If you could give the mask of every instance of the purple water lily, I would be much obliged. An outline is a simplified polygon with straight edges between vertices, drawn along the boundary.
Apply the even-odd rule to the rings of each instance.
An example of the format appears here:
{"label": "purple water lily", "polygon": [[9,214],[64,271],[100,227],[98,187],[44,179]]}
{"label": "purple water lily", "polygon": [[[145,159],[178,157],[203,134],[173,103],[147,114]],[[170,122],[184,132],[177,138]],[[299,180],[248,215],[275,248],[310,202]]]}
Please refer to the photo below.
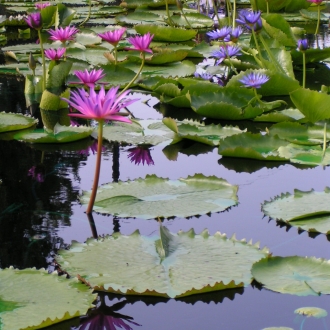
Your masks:
{"label": "purple water lily", "polygon": [[30,27],[34,29],[39,30],[42,28],[42,18],[40,12],[35,12],[30,14],[29,14],[25,21]]}
{"label": "purple water lily", "polygon": [[214,30],[207,33],[206,33],[209,38],[212,39],[223,40],[232,32],[232,28],[228,26],[225,26],[220,29]]}
{"label": "purple water lily", "polygon": [[239,12],[238,19],[235,20],[240,24],[245,25],[248,27],[252,27],[260,20],[261,16],[261,11],[254,11],[246,10],[242,10]]}
{"label": "purple water lily", "polygon": [[211,56],[218,58],[218,62],[217,60],[216,63],[217,65],[221,63],[223,60],[231,57],[236,56],[242,55],[241,50],[241,48],[235,45],[227,45],[225,46],[221,46],[219,50],[213,51],[211,54]]}
{"label": "purple water lily", "polygon": [[88,119],[94,119],[98,121],[119,121],[131,123],[130,119],[123,115],[119,114],[120,110],[138,100],[136,99],[127,99],[126,97],[129,92],[128,90],[118,96],[117,93],[119,87],[113,87],[106,93],[103,85],[98,93],[93,88],[90,88],[90,93],[87,93],[83,88],[76,91],[71,92],[71,96],[70,99],[61,98],[64,100],[71,106],[79,111],[81,113],[70,113],[69,116]]}
{"label": "purple water lily", "polygon": [[152,51],[149,47],[154,35],[151,35],[148,31],[148,33],[142,36],[137,36],[128,38],[128,41],[135,47],[133,48],[125,48],[128,50],[136,50],[141,52],[145,52],[152,53]]}
{"label": "purple water lily", "polygon": [[52,36],[48,38],[51,40],[56,41],[60,41],[63,43],[65,43],[67,41],[73,41],[75,36],[79,31],[79,30],[74,27],[73,27],[68,26],[64,28],[60,27],[54,30],[53,29],[49,29],[48,31],[51,35]]}
{"label": "purple water lily", "polygon": [[239,37],[243,32],[243,28],[240,26],[235,27],[237,28],[232,29],[232,30],[224,39],[225,42],[227,42],[231,41],[235,43],[237,42]]}
{"label": "purple water lily", "polygon": [[90,72],[86,69],[83,71],[76,71],[74,72],[75,74],[81,82],[80,83],[92,88],[95,86],[96,82],[105,77],[105,75],[102,69],[97,69],[99,70],[94,69],[91,71]]}
{"label": "purple water lily", "polygon": [[139,146],[132,148],[131,148],[127,150],[131,153],[128,154],[128,158],[130,158],[130,161],[136,163],[134,164],[138,165],[142,163],[144,166],[145,162],[148,166],[150,165],[154,165],[154,162],[151,156],[150,149],[148,146]]}
{"label": "purple water lily", "polygon": [[246,87],[259,88],[271,78],[265,74],[258,72],[251,72],[247,74],[240,79],[238,80]]}
{"label": "purple water lily", "polygon": [[302,51],[306,51],[309,48],[308,41],[307,39],[299,39],[297,42],[298,50]]}
{"label": "purple water lily", "polygon": [[51,60],[55,60],[56,61],[61,59],[65,53],[66,52],[66,48],[59,48],[57,49],[48,49],[44,51],[46,57]]}
{"label": "purple water lily", "polygon": [[117,29],[112,31],[108,31],[103,33],[98,34],[98,36],[112,45],[115,46],[117,45],[126,31],[126,28],[120,28],[122,29]]}

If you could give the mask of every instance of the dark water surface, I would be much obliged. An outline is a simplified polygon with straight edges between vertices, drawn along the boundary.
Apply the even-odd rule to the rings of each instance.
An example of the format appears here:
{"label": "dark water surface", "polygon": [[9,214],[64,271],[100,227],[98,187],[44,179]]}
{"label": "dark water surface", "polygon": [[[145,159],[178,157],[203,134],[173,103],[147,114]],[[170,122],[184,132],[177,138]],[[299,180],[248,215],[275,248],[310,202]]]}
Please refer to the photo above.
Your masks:
{"label": "dark water surface", "polygon": [[[128,158],[128,146],[119,146],[119,174],[116,164],[118,146],[105,143],[106,149],[103,154],[100,184],[119,179],[123,181],[135,179],[149,174],[176,179],[199,173],[209,176],[214,175],[238,186],[239,205],[225,212],[188,219],[179,218],[164,221],[164,225],[172,232],[194,228],[197,234],[207,227],[211,235],[217,231],[256,242],[260,241],[261,248],[266,245],[275,256],[313,256],[330,259],[329,241],[325,235],[310,237],[307,232],[298,233],[298,229],[283,227],[263,216],[260,204],[284,192],[294,193],[294,189],[323,191],[325,187],[330,186],[329,167],[299,168],[289,164],[260,162],[242,159],[221,159],[216,150],[194,156],[185,154],[198,149],[197,145],[185,144],[176,161],[169,161],[163,153],[164,146],[154,146],[151,151],[155,166],[134,165]],[[54,252],[74,240],[82,242],[93,235],[84,208],[78,204],[78,197],[81,191],[91,189],[96,156],[80,154],[78,145],[75,150],[60,150],[48,151],[41,146],[34,146],[13,141],[0,140],[0,269],[12,265],[18,268],[35,267],[47,267],[52,260]],[[126,322],[133,329],[174,329],[210,329],[257,330],[273,326],[284,326],[296,329],[330,329],[329,317],[322,319],[309,318],[302,326],[303,318],[294,314],[295,309],[308,306],[323,308],[330,312],[330,296],[300,297],[275,293],[254,287],[238,290],[228,290],[205,295],[198,295],[180,300],[161,300],[153,298],[128,298],[112,295],[106,296],[104,300],[108,306],[117,304],[116,312],[133,318],[140,326]],[[152,235],[158,233],[158,224],[155,220],[132,219],[120,219],[119,223],[111,217],[93,214],[98,235],[110,234],[120,226],[120,233],[130,234],[138,228],[143,235]],[[157,100],[150,97],[138,95],[149,102],[130,108],[138,118],[162,118],[161,114],[155,111],[153,107]],[[16,86],[17,98],[9,97],[7,103],[16,109],[22,108],[19,97],[21,93]],[[34,165],[45,181],[39,182],[27,174]],[[69,330],[73,323],[56,326],[56,329]],[[178,109],[174,109],[178,118],[186,116]],[[84,141],[86,147],[90,141]]]}

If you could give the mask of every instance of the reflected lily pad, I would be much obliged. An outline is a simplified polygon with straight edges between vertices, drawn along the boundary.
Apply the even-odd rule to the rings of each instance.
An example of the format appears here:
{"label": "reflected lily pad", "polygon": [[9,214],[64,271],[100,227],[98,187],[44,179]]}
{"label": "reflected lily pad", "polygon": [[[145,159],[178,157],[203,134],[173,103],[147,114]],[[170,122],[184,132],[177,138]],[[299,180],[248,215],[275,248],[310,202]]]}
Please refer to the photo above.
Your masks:
{"label": "reflected lily pad", "polygon": [[322,259],[293,256],[291,257],[273,257],[265,258],[254,264],[251,271],[254,278],[266,288],[275,292],[284,293],[301,296],[306,296],[311,295],[318,296],[322,294],[330,294],[330,261]]}
{"label": "reflected lily pad", "polygon": [[0,115],[0,133],[11,131],[19,130],[23,129],[28,128],[38,123],[38,120],[34,118],[20,114],[9,113],[1,112]]}
{"label": "reflected lily pad", "polygon": [[98,240],[90,239],[84,244],[73,242],[70,250],[61,250],[57,259],[64,269],[72,275],[77,274],[81,280],[89,284],[96,290],[131,295],[154,295],[172,298],[225,289],[247,286],[251,280],[250,268],[253,262],[259,260],[268,254],[268,249],[259,250],[257,245],[236,240],[234,236],[229,240],[226,235],[218,232],[211,236],[206,230],[197,236],[194,231],[180,232],[176,235],[170,233],[165,227],[160,226],[160,235],[144,237],[137,231],[130,235],[126,236],[116,233]]}
{"label": "reflected lily pad", "polygon": [[[0,326],[1,330],[25,329],[39,329],[86,313],[89,308],[93,307],[92,303],[95,299],[96,295],[92,294],[92,290],[83,284],[79,283],[76,278],[68,279],[64,276],[58,276],[57,273],[50,274],[42,268],[41,270],[31,269],[19,270],[11,268],[0,270]],[[49,303],[50,296],[52,300],[51,306]]]}
{"label": "reflected lily pad", "polygon": [[[237,205],[237,186],[229,184],[226,180],[213,176],[207,177],[201,174],[194,174],[196,175],[174,180],[159,178],[154,175],[149,175],[144,179],[140,178],[133,181],[106,184],[98,187],[97,195],[94,206],[94,211],[104,214],[112,214],[121,217],[134,217],[146,219],[151,219],[159,217],[186,217],[204,214],[211,212],[221,212],[233,206]],[[84,191],[80,199],[82,204],[88,204],[90,197],[91,191]]]}

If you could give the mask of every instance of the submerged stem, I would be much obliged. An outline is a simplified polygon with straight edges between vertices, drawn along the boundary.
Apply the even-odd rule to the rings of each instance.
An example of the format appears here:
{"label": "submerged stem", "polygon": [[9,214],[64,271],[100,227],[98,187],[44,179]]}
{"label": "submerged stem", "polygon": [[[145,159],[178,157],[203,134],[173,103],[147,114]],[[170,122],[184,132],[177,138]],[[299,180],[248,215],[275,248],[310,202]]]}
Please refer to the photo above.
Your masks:
{"label": "submerged stem", "polygon": [[84,21],[78,25],[80,26],[84,25],[90,18],[91,14],[91,0],[89,0],[89,9],[88,14]]}
{"label": "submerged stem", "polygon": [[318,33],[320,24],[320,14],[321,12],[320,8],[320,4],[318,4],[318,15],[317,24],[315,32],[315,37]]}
{"label": "submerged stem", "polygon": [[322,159],[324,158],[326,150],[327,136],[327,124],[325,121],[324,125],[324,129],[323,144],[323,150]]}
{"label": "submerged stem", "polygon": [[96,163],[94,177],[93,185],[91,194],[88,206],[86,211],[87,215],[92,213],[95,200],[97,192],[100,173],[101,163],[102,148],[103,136],[103,120],[98,121],[98,142],[96,159]]}
{"label": "submerged stem", "polygon": [[306,82],[306,61],[305,50],[303,53],[303,88],[305,88]]}

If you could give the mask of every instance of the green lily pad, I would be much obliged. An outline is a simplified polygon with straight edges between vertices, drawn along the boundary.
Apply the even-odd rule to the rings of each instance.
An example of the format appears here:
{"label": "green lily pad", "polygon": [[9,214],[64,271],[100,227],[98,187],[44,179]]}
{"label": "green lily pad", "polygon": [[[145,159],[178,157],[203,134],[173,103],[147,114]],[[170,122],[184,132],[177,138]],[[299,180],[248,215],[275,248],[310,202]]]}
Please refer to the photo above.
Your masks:
{"label": "green lily pad", "polygon": [[326,234],[326,235],[330,233],[330,208],[327,203],[330,193],[330,188],[325,188],[324,192],[316,192],[313,190],[305,192],[296,189],[293,194],[286,193],[276,197],[273,200],[264,202],[262,206],[262,210],[267,216],[287,223],[297,228],[311,232],[318,232]]}
{"label": "green lily pad", "polygon": [[218,151],[220,155],[230,157],[235,157],[256,159],[261,160],[281,161],[285,161],[288,159],[279,155],[278,148],[284,146],[289,143],[281,139],[276,136],[274,137],[267,135],[258,134],[254,134],[247,132],[244,133],[225,138],[220,144]]}
{"label": "green lily pad", "polygon": [[173,144],[178,142],[183,139],[187,139],[198,142],[207,144],[213,146],[219,145],[220,141],[227,137],[244,132],[237,127],[229,126],[225,126],[210,124],[212,125],[206,125],[196,121],[184,120],[186,121],[176,121],[171,118],[164,118],[162,122],[176,134],[172,143]]}
{"label": "green lily pad", "polygon": [[297,314],[303,315],[309,317],[313,316],[311,317],[320,318],[325,317],[328,315],[327,311],[321,308],[315,307],[303,307],[295,310],[294,313]]}
{"label": "green lily pad", "polygon": [[196,36],[197,32],[198,31],[192,30],[188,30],[180,28],[176,28],[168,26],[162,26],[143,24],[145,25],[139,25],[135,26],[135,30],[140,34],[143,35],[149,32],[154,35],[153,41],[160,41],[177,42],[190,40]]}
{"label": "green lily pad", "polygon": [[123,142],[129,144],[136,144],[134,145],[143,144],[156,145],[172,139],[174,134],[159,120],[135,120],[130,124],[122,122],[114,122],[108,125],[104,126],[103,131],[103,138],[110,142],[113,141]]}
{"label": "green lily pad", "polygon": [[290,108],[291,109],[286,109],[279,111],[275,111],[277,110],[268,113],[262,114],[253,119],[254,121],[267,122],[275,122],[292,121],[296,121],[300,120],[304,118],[304,116],[298,109],[294,109]]}
{"label": "green lily pad", "polygon": [[149,24],[154,23],[156,26],[156,24],[160,24],[164,25],[165,21],[158,15],[154,13],[145,11],[143,10],[140,11],[138,10],[135,11],[128,14],[124,14],[116,16],[116,21],[123,24],[128,24],[132,25],[139,24]]}
{"label": "green lily pad", "polygon": [[171,234],[165,227],[160,226],[160,236],[144,237],[137,231],[129,236],[125,236],[118,233],[98,240],[90,239],[84,244],[73,242],[70,250],[60,250],[57,260],[69,274],[78,274],[83,281],[90,284],[94,289],[122,294],[153,295],[174,298],[200,293],[245,286],[249,284],[251,280],[250,268],[253,263],[268,254],[268,249],[259,250],[257,245],[236,240],[234,236],[230,239],[218,232],[211,237],[205,229],[200,235],[196,235],[193,230],[186,232],[180,232],[176,235]]}
{"label": "green lily pad", "polygon": [[[277,135],[281,138],[286,140],[292,143],[306,145],[319,145],[323,143],[324,132],[324,128],[320,126],[312,125],[314,126],[307,126],[292,122],[284,122],[273,125],[269,129],[269,134],[273,136]],[[330,131],[327,134],[327,140],[330,140]]]}
{"label": "green lily pad", "polygon": [[[92,294],[92,290],[79,282],[76,278],[68,279],[64,276],[58,276],[57,273],[50,274],[42,268],[41,270],[31,269],[19,270],[11,268],[0,270],[0,326],[1,330],[25,329],[39,329],[77,316],[86,314],[87,310],[93,307],[92,303],[95,299],[96,295]],[[49,302],[50,296],[52,300],[51,305]]]}
{"label": "green lily pad", "polygon": [[[172,21],[176,24],[175,25],[187,28],[192,28],[196,29],[205,28],[210,28],[214,26],[214,22],[212,19],[205,15],[198,13],[185,13],[186,19],[182,15],[175,15],[171,16]],[[186,20],[187,19],[189,23],[189,25]]]}
{"label": "green lily pad", "polygon": [[11,131],[24,129],[32,126],[38,123],[38,120],[34,118],[20,114],[9,113],[1,112],[0,115],[0,133]]}
{"label": "green lily pad", "polygon": [[[210,177],[206,177],[201,174],[196,174],[185,179],[173,180],[159,178],[154,175],[149,175],[144,179],[141,178],[133,181],[106,184],[99,187],[94,206],[94,211],[104,214],[112,214],[121,217],[134,217],[146,219],[151,219],[159,217],[186,217],[204,214],[211,212],[221,212],[237,204],[237,186],[230,185],[227,181],[214,176]],[[91,191],[84,191],[80,198],[81,204],[88,204],[90,197]]]}
{"label": "green lily pad", "polygon": [[268,327],[266,328],[261,329],[263,330],[294,330],[294,329],[286,327]]}
{"label": "green lily pad", "polygon": [[[187,57],[188,53],[187,51],[182,50],[179,50],[175,51],[166,51],[155,53],[150,57],[146,58],[145,63],[148,64],[155,65],[159,65],[173,62],[177,62],[182,60]],[[142,60],[141,60],[140,56],[134,56],[130,55],[126,58],[132,62],[141,63]]]}
{"label": "green lily pad", "polygon": [[76,127],[78,126],[63,126],[56,124],[54,128],[54,132],[47,132],[42,129],[38,129],[31,132],[25,132],[21,134],[20,133],[16,134],[14,138],[17,140],[32,143],[64,143],[71,142],[83,139],[91,135],[94,129],[92,127],[82,126]]}
{"label": "green lily pad", "polygon": [[291,257],[273,257],[265,258],[254,264],[251,271],[254,278],[266,288],[275,292],[284,293],[301,296],[306,296],[311,295],[318,296],[322,294],[330,294],[330,283],[329,279],[330,275],[330,261],[322,259],[293,256]]}

